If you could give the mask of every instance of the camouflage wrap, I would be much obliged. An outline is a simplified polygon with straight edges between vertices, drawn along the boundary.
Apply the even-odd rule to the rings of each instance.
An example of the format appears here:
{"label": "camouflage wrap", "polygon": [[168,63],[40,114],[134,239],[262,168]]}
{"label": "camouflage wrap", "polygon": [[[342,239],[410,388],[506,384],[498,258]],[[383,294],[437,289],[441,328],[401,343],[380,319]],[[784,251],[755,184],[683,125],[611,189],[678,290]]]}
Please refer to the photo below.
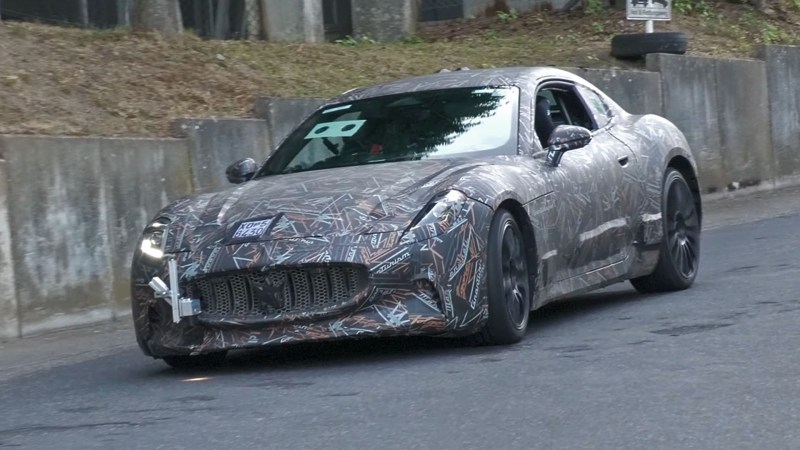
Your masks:
{"label": "camouflage wrap", "polygon": [[[554,69],[519,69],[454,72],[415,78],[349,92],[328,104],[407,91],[455,87],[512,85],[520,88],[517,155],[472,159],[456,158],[387,163],[267,176],[222,191],[187,197],[164,208],[155,218],[167,221],[164,252],[178,262],[180,294],[194,297],[233,277],[246,277],[252,285],[264,286],[270,295],[250,294],[256,312],[201,313],[172,324],[169,304],[155,297],[148,283],[154,275],[168,281],[167,262],[135,252],[132,269],[132,303],[137,341],[147,355],[190,354],[292,342],[389,335],[465,335],[480,331],[488,315],[486,250],[492,218],[499,207],[516,210],[535,260],[529,265],[534,288],[533,308],[556,299],[651,272],[655,266],[662,234],[661,191],[664,171],[673,158],[682,158],[695,174],[696,166],[682,133],[661,117],[630,115],[601,93],[614,118],[608,126],[592,132],[592,141],[584,148],[568,151],[556,167],[550,167],[533,129],[533,103],[538,85],[555,79],[597,89],[574,75]],[[288,312],[268,300],[286,289],[292,277],[303,277],[314,290],[337,290],[333,285],[346,278],[349,291],[337,301]],[[412,227],[432,202],[455,189],[467,198],[447,220]],[[263,222],[268,230],[258,238],[236,237],[242,223]]]}

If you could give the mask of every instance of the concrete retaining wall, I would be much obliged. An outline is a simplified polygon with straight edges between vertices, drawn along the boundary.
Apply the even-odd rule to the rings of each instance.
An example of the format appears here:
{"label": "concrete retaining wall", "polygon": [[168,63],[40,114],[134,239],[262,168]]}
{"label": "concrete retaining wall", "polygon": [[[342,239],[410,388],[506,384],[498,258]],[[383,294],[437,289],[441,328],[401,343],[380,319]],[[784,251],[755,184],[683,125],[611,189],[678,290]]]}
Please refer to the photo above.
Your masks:
{"label": "concrete retaining wall", "polygon": [[300,98],[285,98],[263,97],[256,99],[254,107],[254,114],[260,118],[266,120],[269,131],[269,148],[273,149],[283,141],[294,128],[325,102],[325,99],[312,97]]}
{"label": "concrete retaining wall", "polygon": [[776,177],[780,178],[800,174],[800,152],[797,147],[800,142],[800,90],[797,85],[800,78],[800,46],[761,46],[757,52],[759,58],[765,61],[767,78],[770,121],[770,133],[772,140],[772,150]]}
{"label": "concrete retaining wall", "polygon": [[663,103],[663,115],[677,125],[684,133],[698,161],[702,188],[706,194],[725,189],[774,181],[771,151],[770,122],[768,106],[766,67],[764,61],[724,59],[663,54],[647,55],[647,69],[660,72]]}
{"label": "concrete retaining wall", "polygon": [[83,140],[80,152],[65,152],[64,148],[77,141],[60,138],[34,137],[28,138],[3,138],[3,151],[10,169],[7,174],[9,199],[8,204],[19,318],[23,335],[47,329],[112,318],[111,295],[112,276],[107,217],[99,141]]}
{"label": "concrete retaining wall", "polygon": [[661,77],[659,73],[642,71],[603,69],[565,68],[565,69],[585,79],[605,92],[627,111],[634,114],[661,114],[663,110],[663,105],[661,89]]}
{"label": "concrete retaining wall", "polygon": [[102,182],[106,190],[105,203],[112,275],[111,299],[114,317],[125,316],[130,313],[130,266],[133,250],[143,228],[164,205],[193,191],[190,175],[187,171],[187,162],[191,160],[185,141],[177,139],[100,139],[101,163],[105,177]]}
{"label": "concrete retaining wall", "polygon": [[714,67],[716,82],[721,148],[723,171],[727,177],[725,185],[720,187],[757,185],[763,183],[772,183],[775,178],[773,167],[771,134],[768,132],[770,123],[765,64],[761,61],[735,60],[717,60]]}
{"label": "concrete retaining wall", "polygon": [[[16,293],[14,279],[15,272],[11,254],[11,240],[7,206],[8,202],[7,188],[5,183],[0,182],[0,338],[19,335],[19,325]],[[0,181],[7,179],[6,161],[0,156]]]}
{"label": "concrete retaining wall", "polygon": [[257,119],[238,119],[212,118],[210,119],[181,119],[173,123],[174,136],[187,139],[190,156],[193,186],[196,190],[220,188],[228,184],[224,171],[230,163],[243,158],[252,157],[261,162],[271,152],[271,140],[266,121]]}
{"label": "concrete retaining wall", "polygon": [[6,171],[2,185],[7,191],[7,206],[10,235],[11,258],[19,334],[25,335],[55,328],[94,322],[128,314],[128,272],[134,244],[141,229],[160,208],[169,201],[192,190],[187,169],[189,161],[185,143],[180,140],[122,139],[13,136],[0,136],[0,149],[6,160]]}

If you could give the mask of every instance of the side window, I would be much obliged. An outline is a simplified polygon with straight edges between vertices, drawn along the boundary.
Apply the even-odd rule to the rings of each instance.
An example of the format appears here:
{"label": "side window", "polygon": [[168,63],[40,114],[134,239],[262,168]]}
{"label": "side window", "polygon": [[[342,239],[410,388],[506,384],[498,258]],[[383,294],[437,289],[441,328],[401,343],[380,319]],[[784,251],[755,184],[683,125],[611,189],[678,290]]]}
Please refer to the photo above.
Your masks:
{"label": "side window", "polygon": [[596,129],[592,114],[589,112],[581,99],[575,91],[575,85],[559,83],[545,86],[537,92],[537,99],[543,97],[547,98],[550,103],[550,110],[552,119],[556,125],[560,125],[564,124],[581,126],[591,130]]}
{"label": "side window", "polygon": [[590,114],[579,97],[575,92],[573,88],[565,88],[554,92],[558,94],[557,99],[561,104],[569,120],[569,124],[583,127],[594,131],[596,128]]}
{"label": "side window", "polygon": [[534,127],[543,148],[547,146],[548,139],[553,130],[560,125],[576,125],[592,130],[598,129],[592,113],[587,108],[584,102],[578,94],[575,85],[563,82],[547,83],[537,91],[535,108]]}
{"label": "side window", "polygon": [[578,90],[583,97],[586,103],[591,110],[593,114],[598,127],[599,128],[603,128],[611,121],[612,115],[610,109],[598,94],[590,89],[583,86],[577,86]]}

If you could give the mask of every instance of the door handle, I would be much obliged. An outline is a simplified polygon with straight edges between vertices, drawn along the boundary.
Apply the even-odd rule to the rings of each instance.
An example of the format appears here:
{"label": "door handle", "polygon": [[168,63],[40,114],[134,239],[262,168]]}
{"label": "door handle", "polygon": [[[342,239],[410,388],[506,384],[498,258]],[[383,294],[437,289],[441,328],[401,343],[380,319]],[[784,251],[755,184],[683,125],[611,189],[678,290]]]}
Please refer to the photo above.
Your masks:
{"label": "door handle", "polygon": [[629,157],[627,156],[622,156],[618,158],[618,160],[619,164],[623,167],[627,166],[629,162]]}

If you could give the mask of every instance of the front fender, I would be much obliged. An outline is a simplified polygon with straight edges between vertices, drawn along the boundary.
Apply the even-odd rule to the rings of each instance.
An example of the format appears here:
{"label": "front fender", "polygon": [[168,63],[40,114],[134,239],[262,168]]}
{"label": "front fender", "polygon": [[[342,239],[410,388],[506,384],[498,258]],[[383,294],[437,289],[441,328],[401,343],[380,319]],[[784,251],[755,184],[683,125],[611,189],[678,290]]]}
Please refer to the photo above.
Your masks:
{"label": "front fender", "polygon": [[492,210],[496,210],[503,202],[512,199],[523,205],[552,191],[546,178],[539,173],[543,167],[543,160],[527,156],[510,157],[502,164],[496,164],[477,167],[462,176],[454,185],[472,199],[488,205]]}

